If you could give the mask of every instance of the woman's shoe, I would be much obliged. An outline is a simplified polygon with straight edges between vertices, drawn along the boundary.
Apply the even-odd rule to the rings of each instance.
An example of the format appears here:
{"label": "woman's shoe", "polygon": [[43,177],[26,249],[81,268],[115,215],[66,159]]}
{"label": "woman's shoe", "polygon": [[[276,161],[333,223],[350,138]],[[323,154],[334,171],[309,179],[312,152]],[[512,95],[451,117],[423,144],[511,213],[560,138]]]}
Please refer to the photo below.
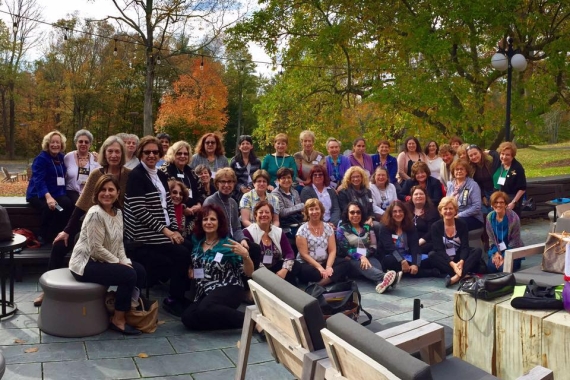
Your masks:
{"label": "woman's shoe", "polygon": [[36,307],[40,307],[42,305],[44,296],[44,295],[43,291],[38,297],[34,299],[33,304]]}
{"label": "woman's shoe", "polygon": [[445,278],[445,287],[448,288],[452,285],[451,282],[451,276],[447,275]]}
{"label": "woman's shoe", "polygon": [[125,324],[125,328],[121,329],[112,322],[110,322],[109,327],[110,329],[124,334],[125,335],[139,335],[143,333],[139,330],[127,324]]}

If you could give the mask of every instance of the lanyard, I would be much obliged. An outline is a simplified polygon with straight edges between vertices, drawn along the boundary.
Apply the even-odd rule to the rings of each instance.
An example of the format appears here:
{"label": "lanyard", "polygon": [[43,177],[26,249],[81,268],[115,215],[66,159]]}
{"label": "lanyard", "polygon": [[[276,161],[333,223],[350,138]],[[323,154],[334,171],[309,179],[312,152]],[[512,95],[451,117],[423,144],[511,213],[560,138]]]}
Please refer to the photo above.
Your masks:
{"label": "lanyard", "polygon": [[[56,177],[60,177],[59,174],[59,173],[55,164],[54,160],[52,158],[52,164],[54,167],[54,169],[56,173]],[[61,173],[62,173],[61,177],[65,177],[64,176],[63,168],[61,163],[60,161],[58,165],[61,169]]]}
{"label": "lanyard", "polygon": [[229,206],[229,212],[222,198],[220,197],[219,192],[216,192],[216,194],[222,204],[223,207],[225,212],[228,217],[229,227],[230,227],[229,230],[232,237],[233,237],[232,219],[232,215],[231,210],[232,212],[231,203]]}

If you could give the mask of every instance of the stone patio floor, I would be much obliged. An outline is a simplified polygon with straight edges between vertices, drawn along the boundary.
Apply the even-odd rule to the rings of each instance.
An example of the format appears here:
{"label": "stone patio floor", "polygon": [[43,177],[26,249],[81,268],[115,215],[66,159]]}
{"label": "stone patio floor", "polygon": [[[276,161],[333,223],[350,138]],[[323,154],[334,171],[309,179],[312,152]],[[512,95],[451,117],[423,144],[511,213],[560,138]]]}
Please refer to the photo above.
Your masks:
{"label": "stone patio floor", "polygon": [[[38,281],[42,268],[35,268],[37,273],[26,274],[23,282],[16,283],[16,300],[19,310],[16,315],[0,321],[0,349],[8,363],[4,379],[138,379],[142,378],[182,380],[187,379],[204,380],[233,379],[238,355],[237,343],[240,338],[241,330],[231,330],[212,332],[188,332],[179,321],[161,310],[158,319],[163,322],[154,334],[146,334],[136,337],[126,337],[110,330],[89,338],[62,338],[48,335],[40,331],[37,325],[38,309],[31,303],[40,291]],[[453,327],[453,296],[455,289],[446,289],[443,285],[443,280],[434,278],[418,279],[404,278],[398,287],[381,295],[376,293],[371,283],[358,280],[364,308],[372,314],[375,321],[380,324],[412,319],[413,299],[419,297],[424,307],[421,311],[421,318],[448,326]],[[247,375],[247,379],[293,379],[292,375],[280,365],[273,361],[266,343],[254,341],[251,349]],[[550,222],[544,219],[522,219],[522,239],[527,245],[545,242]],[[151,292],[151,298],[160,300],[166,296],[166,290],[156,286]],[[523,268],[535,265],[540,261],[540,256],[523,261]],[[28,348],[37,348],[37,352],[25,353]],[[140,358],[139,354],[147,354],[147,358]]]}

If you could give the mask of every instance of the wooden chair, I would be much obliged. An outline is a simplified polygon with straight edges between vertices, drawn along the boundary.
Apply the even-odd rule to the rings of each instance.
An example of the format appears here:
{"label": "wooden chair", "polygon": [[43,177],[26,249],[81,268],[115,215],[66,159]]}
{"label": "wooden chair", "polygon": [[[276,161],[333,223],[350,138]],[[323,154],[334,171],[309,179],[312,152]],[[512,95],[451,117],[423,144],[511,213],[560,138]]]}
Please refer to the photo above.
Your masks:
{"label": "wooden chair", "polygon": [[248,282],[256,305],[247,307],[240,345],[237,369],[235,379],[240,380],[245,378],[247,363],[253,330],[257,324],[263,329],[271,352],[276,361],[280,363],[298,379],[313,379],[317,361],[327,357],[320,331],[325,325],[324,318],[317,300],[287,282],[265,268],[260,268],[254,272],[253,279]]}
{"label": "wooden chair", "polygon": [[[352,379],[381,380],[433,380],[461,379],[468,380],[489,380],[497,378],[472,365],[457,358],[446,359],[431,366],[415,358],[342,314],[337,314],[327,320],[327,328],[321,331],[329,358],[319,362],[317,372],[317,379],[322,378],[331,380]],[[553,380],[552,371],[542,367],[536,367],[528,374],[518,380]]]}
{"label": "wooden chair", "polygon": [[2,171],[5,177],[4,178],[2,181],[3,182],[10,182],[12,183],[17,181],[18,180],[17,175],[13,177],[5,167],[2,167]]}
{"label": "wooden chair", "polygon": [[[514,273],[517,283],[522,284],[528,284],[530,279],[534,279],[539,285],[546,286],[554,286],[562,284],[562,274],[552,273],[542,271],[541,266],[538,265],[533,267],[521,270]],[[545,244],[541,243],[513,249],[506,249],[504,261],[503,271],[512,273],[514,260],[517,259],[534,255],[541,254],[544,252]],[[555,227],[555,232],[570,232],[570,218],[558,218]]]}

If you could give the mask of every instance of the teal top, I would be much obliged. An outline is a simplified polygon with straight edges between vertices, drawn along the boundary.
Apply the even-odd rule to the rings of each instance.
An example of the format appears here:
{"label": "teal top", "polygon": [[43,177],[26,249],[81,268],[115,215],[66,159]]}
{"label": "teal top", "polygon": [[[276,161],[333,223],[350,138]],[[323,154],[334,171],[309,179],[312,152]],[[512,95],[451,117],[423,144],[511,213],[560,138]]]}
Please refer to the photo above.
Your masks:
{"label": "teal top", "polygon": [[270,177],[270,181],[269,185],[277,186],[277,179],[276,174],[278,170],[282,167],[286,167],[291,169],[294,173],[293,177],[293,181],[295,181],[297,176],[297,166],[294,157],[290,155],[287,155],[283,157],[273,154],[269,154],[264,157],[262,162],[261,169],[265,170],[269,173]]}

